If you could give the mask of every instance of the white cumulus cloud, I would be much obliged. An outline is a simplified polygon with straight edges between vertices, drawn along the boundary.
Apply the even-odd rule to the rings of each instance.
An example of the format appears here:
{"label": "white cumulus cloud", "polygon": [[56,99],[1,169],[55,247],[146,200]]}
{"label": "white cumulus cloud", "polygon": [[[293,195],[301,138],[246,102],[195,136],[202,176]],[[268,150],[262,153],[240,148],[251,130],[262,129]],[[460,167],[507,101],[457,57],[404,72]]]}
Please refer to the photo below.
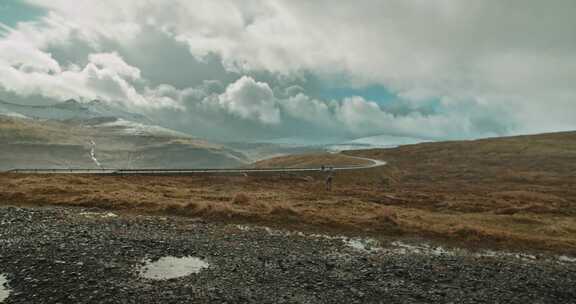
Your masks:
{"label": "white cumulus cloud", "polygon": [[[314,127],[315,131],[355,136],[387,134],[443,138],[461,138],[576,129],[576,38],[574,34],[576,2],[571,0],[511,0],[507,1],[445,0],[432,1],[416,0],[300,1],[278,0],[174,0],[170,1],[112,0],[26,0],[30,4],[46,10],[46,15],[38,20],[23,22],[0,34],[0,88],[22,95],[36,94],[56,98],[80,96],[113,100],[141,108],[182,108],[181,127],[199,132],[199,122],[219,131],[212,134],[244,132],[260,136],[266,132],[287,135]],[[364,96],[322,97],[307,90],[315,85],[305,81],[290,83],[290,79],[305,79],[304,75],[312,75],[326,84],[343,78],[338,85],[359,89],[372,85],[383,87],[395,97],[385,105]],[[218,86],[197,85],[204,78],[218,81]],[[173,63],[174,58],[195,61],[194,65]],[[190,54],[189,60],[180,53],[182,47]],[[147,77],[146,70],[154,75],[154,82]],[[194,84],[184,75],[194,75]],[[165,124],[174,123],[164,115]],[[145,60],[156,60],[148,66]]]}
{"label": "white cumulus cloud", "polygon": [[225,92],[218,97],[219,104],[229,112],[237,115],[242,118],[256,120],[266,124],[275,124],[280,123],[280,111],[276,103],[276,100],[272,91],[268,84],[261,82],[256,82],[253,78],[244,76],[228,86]]}

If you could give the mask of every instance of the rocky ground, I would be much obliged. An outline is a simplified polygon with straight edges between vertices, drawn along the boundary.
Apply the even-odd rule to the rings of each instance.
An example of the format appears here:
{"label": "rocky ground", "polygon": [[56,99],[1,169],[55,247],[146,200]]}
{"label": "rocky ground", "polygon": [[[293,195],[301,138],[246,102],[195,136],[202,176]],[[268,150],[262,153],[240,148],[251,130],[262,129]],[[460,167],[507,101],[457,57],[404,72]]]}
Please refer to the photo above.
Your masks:
{"label": "rocky ground", "polygon": [[[104,211],[75,208],[28,208],[2,207],[0,211],[0,277],[7,282],[0,289],[0,301],[4,304],[25,303],[303,303],[576,303],[576,263],[536,257],[492,256],[441,250],[396,250],[383,243],[377,248],[343,238],[274,231],[268,229],[207,222],[185,217],[118,215]],[[165,256],[194,256],[208,263],[209,267],[188,276],[164,280],[144,279],[139,273],[145,259],[156,260]],[[8,295],[2,302],[2,294]]]}

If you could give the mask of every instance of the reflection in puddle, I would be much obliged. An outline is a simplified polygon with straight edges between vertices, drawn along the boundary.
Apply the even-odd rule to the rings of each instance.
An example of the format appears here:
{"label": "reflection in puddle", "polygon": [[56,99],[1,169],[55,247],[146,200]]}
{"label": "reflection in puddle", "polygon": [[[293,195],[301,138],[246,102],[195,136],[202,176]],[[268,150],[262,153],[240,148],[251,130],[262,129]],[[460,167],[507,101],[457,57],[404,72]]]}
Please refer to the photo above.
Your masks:
{"label": "reflection in puddle", "polygon": [[527,262],[540,260],[543,261],[553,261],[565,263],[576,263],[576,258],[567,256],[541,255],[537,255],[525,253],[487,250],[475,251],[471,251],[460,248],[447,248],[439,246],[435,246],[425,243],[412,244],[400,241],[396,241],[390,242],[388,246],[380,246],[377,240],[369,238],[342,238],[345,245],[360,252],[373,253],[402,255],[409,254],[414,254],[432,256],[471,256],[479,258],[489,257],[500,258],[510,258],[520,260]]}
{"label": "reflection in puddle", "polygon": [[118,217],[118,215],[114,213],[110,212],[105,213],[101,212],[81,212],[79,214],[89,218],[111,218]]}
{"label": "reflection in puddle", "polygon": [[563,255],[561,256],[559,256],[558,259],[559,261],[564,262],[572,263],[576,263],[576,259],[575,257],[571,257]]}
{"label": "reflection in puddle", "polygon": [[538,255],[526,253],[488,250],[472,251],[460,248],[451,248],[451,249],[438,246],[432,246],[425,243],[415,244],[410,244],[399,241],[389,243],[392,246],[385,248],[387,252],[399,254],[418,254],[436,256],[471,256],[479,258],[509,258],[519,260],[526,262],[537,261],[545,261],[569,263],[576,263],[576,258],[567,256],[543,255]]}
{"label": "reflection in puddle", "polygon": [[359,251],[378,251],[382,249],[378,245],[378,241],[368,238],[344,238],[343,240],[344,242],[347,246]]}
{"label": "reflection in puddle", "polygon": [[179,258],[177,257],[168,256],[160,258],[156,261],[145,260],[145,265],[140,270],[140,276],[148,279],[163,280],[181,277],[200,272],[203,269],[209,267],[209,264],[198,258],[192,257],[183,257]]}
{"label": "reflection in puddle", "polygon": [[467,253],[464,250],[460,249],[454,249],[450,250],[439,246],[431,246],[427,244],[423,243],[418,245],[410,244],[399,241],[391,242],[391,250],[395,251],[396,253],[403,254],[411,253],[429,255],[435,256],[446,255],[463,255]]}
{"label": "reflection in puddle", "polygon": [[481,257],[505,257],[518,259],[528,261],[532,260],[536,260],[539,258],[536,256],[531,254],[519,253],[508,252],[500,251],[486,250],[475,254],[476,256]]}
{"label": "reflection in puddle", "polygon": [[1,303],[9,296],[10,292],[7,285],[7,279],[4,275],[0,275],[0,303]]}

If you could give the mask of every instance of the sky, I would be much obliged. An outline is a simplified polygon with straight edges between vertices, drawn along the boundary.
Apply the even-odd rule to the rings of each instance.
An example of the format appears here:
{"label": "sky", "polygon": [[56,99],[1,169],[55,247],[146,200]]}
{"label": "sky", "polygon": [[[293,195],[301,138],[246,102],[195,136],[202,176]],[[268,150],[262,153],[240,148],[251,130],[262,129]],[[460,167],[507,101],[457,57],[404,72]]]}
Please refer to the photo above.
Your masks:
{"label": "sky", "polygon": [[228,141],[297,138],[308,141],[332,139],[353,139],[380,135],[410,137],[432,140],[448,140],[576,130],[576,1],[570,0],[341,0],[162,0],[0,0],[0,99],[15,103],[34,104],[57,102],[72,98],[84,102],[97,99],[145,114],[161,125],[213,140]]}

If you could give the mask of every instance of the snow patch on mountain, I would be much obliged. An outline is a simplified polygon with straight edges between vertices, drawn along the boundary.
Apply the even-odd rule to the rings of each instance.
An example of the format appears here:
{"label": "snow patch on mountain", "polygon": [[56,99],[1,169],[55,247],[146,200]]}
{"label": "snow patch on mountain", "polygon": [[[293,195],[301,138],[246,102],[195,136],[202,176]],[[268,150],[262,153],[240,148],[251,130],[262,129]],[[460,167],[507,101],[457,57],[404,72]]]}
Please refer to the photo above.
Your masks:
{"label": "snow patch on mountain", "polygon": [[102,117],[113,117],[145,123],[150,123],[149,119],[143,115],[129,112],[118,106],[112,105],[108,103],[96,100],[85,103],[79,102],[73,99],[64,102],[50,105],[23,105],[0,101],[0,113],[9,113],[13,115],[15,113],[26,117],[38,119],[67,120],[81,120]]}
{"label": "snow patch on mountain", "polygon": [[113,132],[119,135],[149,136],[157,136],[189,138],[192,137],[188,134],[176,131],[166,128],[154,125],[149,125],[123,119],[120,118],[113,121],[105,122],[94,126],[98,128],[102,128],[113,129]]}
{"label": "snow patch on mountain", "polygon": [[2,116],[6,116],[10,117],[15,118],[27,119],[28,117],[19,113],[13,112],[6,109],[0,108],[0,115]]}

